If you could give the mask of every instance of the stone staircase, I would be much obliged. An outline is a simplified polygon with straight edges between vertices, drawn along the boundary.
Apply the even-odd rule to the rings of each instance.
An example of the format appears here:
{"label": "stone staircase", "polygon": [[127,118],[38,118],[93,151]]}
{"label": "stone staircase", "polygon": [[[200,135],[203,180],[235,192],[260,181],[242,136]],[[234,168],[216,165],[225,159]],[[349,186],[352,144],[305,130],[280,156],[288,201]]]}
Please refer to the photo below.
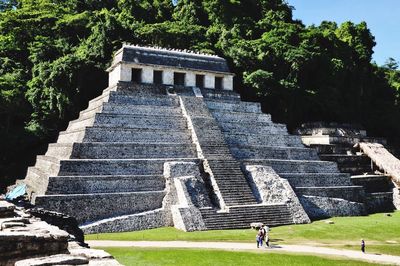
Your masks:
{"label": "stone staircase", "polygon": [[[242,102],[238,96],[231,92],[222,96],[215,95],[206,90],[203,94],[208,107],[220,126],[230,150],[235,158],[245,165],[263,165],[272,167],[281,177],[287,179],[296,192],[300,196],[304,206],[311,206],[303,202],[311,200],[314,205],[318,205],[318,200],[341,201],[352,205],[353,215],[358,215],[364,213],[364,190],[362,186],[353,185],[348,174],[340,173],[335,162],[321,161],[316,150],[307,148],[303,145],[300,137],[288,134],[285,125],[273,123],[269,115],[262,113],[258,103]],[[312,218],[321,218],[312,211],[306,210]],[[342,213],[331,210],[333,215],[339,215]],[[326,210],[322,216],[327,216]]]}
{"label": "stone staircase", "polygon": [[165,88],[153,86],[144,86],[128,84],[121,84],[117,87],[105,89],[102,95],[90,101],[88,108],[80,113],[79,118],[70,122],[66,131],[60,133],[57,143],[50,144],[46,155],[37,157],[35,166],[29,168],[25,182],[32,193],[32,200],[36,205],[55,211],[65,212],[77,218],[80,223],[87,223],[115,216],[137,213],[161,208],[165,193],[165,180],[163,176],[163,166],[166,161],[192,161],[198,159],[177,97],[167,95]]}
{"label": "stone staircase", "polygon": [[218,212],[217,210],[210,208],[204,208],[200,209],[203,219],[209,230],[221,229],[244,228],[249,228],[249,224],[255,221],[261,221],[269,226],[275,226],[289,224],[293,223],[292,215],[288,209],[286,204],[278,204],[272,205],[260,205],[238,206],[231,206],[229,212]]}
{"label": "stone staircase", "polygon": [[205,172],[209,174],[213,188],[217,195],[218,202],[214,208],[200,208],[201,214],[206,227],[210,230],[217,229],[248,228],[250,223],[256,221],[266,223],[271,226],[276,225],[289,224],[293,223],[293,219],[292,215],[287,208],[286,204],[267,205],[259,204],[255,198],[251,189],[241,169],[241,164],[233,157],[222,131],[216,119],[212,115],[202,97],[195,98],[191,97],[182,97],[182,104],[190,117],[191,123],[199,148],[204,160]]}
{"label": "stone staircase", "polygon": [[358,143],[366,142],[386,144],[386,140],[381,138],[368,137],[366,131],[359,126],[347,124],[327,123],[321,123],[320,122],[303,124],[296,132],[300,134],[305,144],[316,149],[321,159],[337,163],[339,171],[351,175],[351,182],[355,185],[364,187],[366,194],[366,203],[369,212],[380,212],[393,210],[393,191],[393,185],[389,176],[383,174],[378,171],[376,166],[368,156],[354,146]]}

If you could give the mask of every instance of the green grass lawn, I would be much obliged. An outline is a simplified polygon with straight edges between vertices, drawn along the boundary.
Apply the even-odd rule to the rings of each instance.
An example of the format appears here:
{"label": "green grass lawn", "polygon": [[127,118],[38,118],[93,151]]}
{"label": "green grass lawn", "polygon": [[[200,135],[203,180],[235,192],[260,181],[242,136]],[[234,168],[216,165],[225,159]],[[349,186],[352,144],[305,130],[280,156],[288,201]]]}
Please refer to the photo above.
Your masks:
{"label": "green grass lawn", "polygon": [[[324,246],[351,249],[358,249],[361,238],[366,241],[367,251],[372,252],[400,255],[400,212],[396,211],[390,216],[386,216],[382,213],[361,217],[342,217],[330,218],[335,224],[328,224],[325,220],[313,222],[312,224],[283,226],[272,228],[271,235],[271,241],[275,244],[298,244]],[[250,229],[242,230],[222,230],[195,232],[185,232],[171,228],[159,228],[150,230],[131,232],[87,235],[85,240],[148,240],[159,241],[176,240],[199,241],[223,241],[246,242],[253,242],[255,237],[256,232]]]}
{"label": "green grass lawn", "polygon": [[238,265],[242,266],[265,265],[305,265],[309,266],[326,265],[341,265],[345,266],[368,265],[378,265],[376,264],[370,264],[363,262],[351,260],[345,260],[333,258],[325,258],[314,256],[255,252],[237,252],[217,250],[181,249],[128,248],[105,248],[105,250],[111,254],[121,263],[127,266],[136,265],[146,266],[169,265],[204,265],[217,266]]}
{"label": "green grass lawn", "polygon": [[[366,242],[368,252],[382,253],[396,255],[400,255],[400,212],[398,211],[391,214],[393,216],[386,216],[382,213],[359,217],[339,217],[328,219],[334,222],[334,224],[329,224],[324,220],[314,222],[310,224],[281,226],[272,228],[270,237],[273,244],[294,244],[323,246],[358,250],[360,241],[363,238]],[[101,234],[87,235],[86,240],[146,240],[159,241],[176,240],[199,241],[222,241],[245,242],[253,242],[255,237],[256,232],[250,229],[240,230],[222,230],[195,232],[185,232],[169,227],[167,228],[160,228],[142,231],[119,233]]]}

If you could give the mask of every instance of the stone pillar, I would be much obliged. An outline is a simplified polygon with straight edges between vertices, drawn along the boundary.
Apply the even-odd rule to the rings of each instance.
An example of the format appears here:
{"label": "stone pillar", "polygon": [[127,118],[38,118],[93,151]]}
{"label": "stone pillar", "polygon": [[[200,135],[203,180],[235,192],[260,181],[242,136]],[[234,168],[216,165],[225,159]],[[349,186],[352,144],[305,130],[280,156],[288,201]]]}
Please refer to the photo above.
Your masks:
{"label": "stone pillar", "polygon": [[233,76],[231,75],[225,75],[223,78],[223,90],[228,90],[232,91],[233,89]]}
{"label": "stone pillar", "polygon": [[163,71],[163,84],[166,85],[173,85],[174,83],[174,72],[172,70],[166,69],[164,70]]}
{"label": "stone pillar", "polygon": [[154,75],[153,68],[151,67],[147,67],[147,66],[142,68],[142,72],[141,77],[142,83],[150,84],[154,83]]}
{"label": "stone pillar", "polygon": [[109,87],[110,87],[117,84],[120,79],[121,73],[121,69],[120,64],[113,69],[113,70],[109,72],[109,83],[108,81]]}
{"label": "stone pillar", "polygon": [[205,85],[204,83],[205,88],[211,89],[215,89],[215,75],[210,74],[206,74],[205,77]]}
{"label": "stone pillar", "polygon": [[186,74],[185,72],[185,86],[190,87],[194,87],[196,84],[196,77],[195,73],[191,72],[187,72]]}
{"label": "stone pillar", "polygon": [[121,64],[120,66],[121,68],[120,81],[125,81],[130,82],[132,79],[132,68],[124,64]]}

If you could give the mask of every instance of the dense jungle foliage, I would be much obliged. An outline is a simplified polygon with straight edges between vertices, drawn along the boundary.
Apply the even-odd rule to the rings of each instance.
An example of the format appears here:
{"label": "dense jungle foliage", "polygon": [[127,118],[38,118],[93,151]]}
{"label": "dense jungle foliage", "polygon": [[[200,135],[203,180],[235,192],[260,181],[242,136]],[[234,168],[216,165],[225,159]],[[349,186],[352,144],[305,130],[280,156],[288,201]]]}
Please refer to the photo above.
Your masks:
{"label": "dense jungle foliage", "polygon": [[121,47],[122,42],[196,50],[219,55],[228,59],[232,70],[237,74],[236,87],[244,99],[262,101],[264,111],[271,113],[274,121],[287,123],[291,129],[306,121],[333,121],[363,124],[371,134],[395,139],[400,134],[400,74],[396,60],[389,59],[387,64],[381,67],[371,62],[375,40],[365,23],[356,24],[349,22],[338,25],[331,21],[307,27],[292,18],[292,8],[283,0],[180,0],[173,4],[171,0],[0,0],[0,182],[3,186],[17,178],[23,178],[28,164],[34,162],[35,154],[45,151],[46,143],[54,141],[58,132],[65,129],[68,121],[77,117],[79,111],[86,107],[88,101],[99,94],[107,85],[107,74],[105,70],[110,62],[113,52]]}

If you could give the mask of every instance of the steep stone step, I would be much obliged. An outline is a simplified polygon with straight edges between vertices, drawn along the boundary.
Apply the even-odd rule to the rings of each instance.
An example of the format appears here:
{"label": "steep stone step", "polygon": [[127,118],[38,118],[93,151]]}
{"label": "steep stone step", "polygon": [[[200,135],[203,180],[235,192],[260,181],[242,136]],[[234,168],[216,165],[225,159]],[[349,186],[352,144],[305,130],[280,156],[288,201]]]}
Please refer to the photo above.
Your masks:
{"label": "steep stone step", "polygon": [[158,175],[95,175],[93,176],[57,176],[49,177],[49,181],[46,195],[63,194],[88,194],[105,193],[128,192],[151,191],[162,191],[165,187],[165,180],[163,176]]}
{"label": "steep stone step", "polygon": [[60,159],[66,159],[70,158],[73,151],[74,145],[73,143],[50,143],[48,147],[48,149],[45,155],[47,156],[54,157]]}
{"label": "steep stone step", "polygon": [[371,193],[366,193],[366,203],[368,210],[369,213],[384,212],[391,212],[395,210],[396,209],[393,203],[393,192],[373,192]]}
{"label": "steep stone step", "polygon": [[121,104],[140,105],[162,106],[173,106],[178,107],[179,105],[179,100],[177,97],[159,96],[143,96],[129,95],[125,95],[119,94],[115,92],[112,92],[108,100],[109,103]]}
{"label": "steep stone step", "polygon": [[303,141],[306,145],[319,144],[338,144],[353,145],[360,142],[366,142],[377,143],[386,144],[386,140],[382,138],[357,137],[341,136],[318,135],[313,135],[315,136],[303,136],[301,137]]}
{"label": "steep stone step", "polygon": [[254,145],[273,146],[277,146],[300,147],[304,147],[301,140],[298,136],[289,135],[275,134],[257,134],[245,133],[241,134],[225,132],[226,141],[231,145]]}
{"label": "steep stone step", "polygon": [[233,112],[221,110],[214,110],[213,109],[212,114],[216,119],[216,120],[220,122],[224,122],[253,123],[260,122],[268,123],[272,123],[270,115],[262,113],[249,113]]}
{"label": "steep stone step", "polygon": [[96,113],[101,113],[103,109],[103,107],[105,103],[101,104],[103,105],[98,106],[88,109],[86,109],[80,112],[79,117],[78,119],[82,120],[87,118],[94,117]]}
{"label": "steep stone step", "polygon": [[41,207],[45,209],[64,213],[73,217],[76,217],[78,222],[81,224],[106,218],[116,216],[128,214],[132,214],[150,210],[159,209],[162,205],[162,201],[165,195],[165,191],[152,191],[150,192],[133,192],[111,193],[83,194],[55,195],[46,195],[38,196],[34,199],[34,203],[37,207]]}
{"label": "steep stone step", "polygon": [[301,195],[299,199],[310,219],[315,219],[328,218],[334,216],[355,216],[366,215],[366,210],[364,202],[355,202],[340,198],[319,196],[305,195]]}
{"label": "steep stone step", "polygon": [[187,128],[187,124],[181,116],[139,116],[119,114],[108,114],[102,113],[95,116],[94,126],[105,127],[110,127],[133,128],[145,128],[164,129],[168,129],[173,128],[177,130],[183,130]]}
{"label": "steep stone step", "polygon": [[207,99],[206,102],[208,108],[212,110],[222,110],[234,112],[238,112],[257,113],[262,113],[261,109],[261,105],[259,103],[251,102],[234,102],[236,103],[230,102],[226,102]]}
{"label": "steep stone step", "polygon": [[48,182],[48,175],[36,167],[28,167],[27,173],[25,178],[23,182],[27,185],[27,187],[28,193],[33,192],[32,191],[37,194],[44,194],[46,190]]}
{"label": "steep stone step", "polygon": [[362,186],[337,186],[335,187],[296,187],[295,190],[297,194],[324,197],[335,198],[339,198],[354,202],[365,202],[365,194],[364,190]]}
{"label": "steep stone step", "polygon": [[356,174],[360,174],[373,172],[373,167],[372,162],[370,158],[364,155],[363,156],[357,155],[348,155],[336,154],[332,154],[324,155],[326,154],[321,154],[320,156],[322,160],[332,161],[336,162],[340,171],[345,173]]}
{"label": "steep stone step", "polygon": [[232,160],[234,159],[231,154],[230,149],[225,146],[217,147],[219,146],[206,146],[202,145],[202,149],[203,155],[207,158],[215,160],[219,158],[217,157],[221,157],[221,159],[227,159]]}
{"label": "steep stone step", "polygon": [[255,204],[256,200],[246,179],[240,169],[240,163],[234,160],[228,160],[208,160],[208,164],[218,185],[220,191],[224,200],[225,204],[229,206],[236,205]]}
{"label": "steep stone step", "polygon": [[171,129],[141,129],[115,128],[90,127],[86,129],[86,133],[83,142],[130,142],[153,143],[175,143],[188,144],[192,143],[190,134],[188,132],[179,130]]}
{"label": "steep stone step", "polygon": [[235,157],[239,159],[281,159],[304,160],[318,160],[319,158],[315,150],[307,148],[287,147],[252,145],[254,146],[239,145],[231,146],[230,150]]}
{"label": "steep stone step", "polygon": [[78,130],[62,131],[60,132],[57,141],[57,143],[65,143],[80,142],[84,139],[85,135],[86,132],[84,128]]}
{"label": "steep stone step", "polygon": [[201,133],[202,139],[204,135],[203,130],[207,130],[207,132],[211,133],[211,137],[212,136],[216,134],[221,134],[219,125],[218,125],[212,117],[195,117],[191,119],[193,125],[197,130],[197,131],[200,135]]}
{"label": "steep stone step", "polygon": [[282,204],[278,204],[274,205],[256,205],[231,207],[229,212],[216,212],[216,210],[211,209],[201,209],[202,216],[208,230],[221,229],[244,228],[250,228],[250,223],[255,222],[261,222],[269,226],[274,226],[278,225],[291,224],[293,223],[293,219],[286,205]]}
{"label": "steep stone step", "polygon": [[220,101],[239,102],[240,102],[240,96],[238,93],[231,91],[215,90],[205,89],[201,89],[201,92],[205,100],[211,99]]}
{"label": "steep stone step", "polygon": [[358,186],[362,186],[364,187],[366,192],[370,193],[381,192],[387,192],[392,191],[393,185],[390,176],[384,175],[355,175],[350,177],[353,184]]}
{"label": "steep stone step", "polygon": [[342,127],[342,125],[338,125],[333,127],[323,126],[315,126],[313,125],[309,127],[303,127],[299,128],[296,130],[298,134],[305,135],[322,135],[341,136],[346,135],[358,137],[367,137],[367,135],[366,130],[359,128]]}
{"label": "steep stone step", "polygon": [[58,176],[70,176],[93,175],[161,175],[163,172],[163,166],[166,161],[191,161],[196,160],[172,158],[170,160],[166,159],[79,159],[61,160],[60,163]]}
{"label": "steep stone step", "polygon": [[287,131],[286,126],[282,126],[281,124],[275,124],[271,122],[252,122],[254,123],[248,122],[235,123],[229,122],[223,122],[219,123],[219,125],[224,132],[237,133],[241,133],[264,134],[275,134],[288,135]]}
{"label": "steep stone step", "polygon": [[104,113],[128,114],[143,115],[147,116],[150,115],[157,115],[157,116],[161,115],[165,116],[169,115],[174,116],[178,116],[182,114],[180,107],[174,106],[159,106],[155,107],[150,105],[142,105],[124,104],[120,104],[104,103],[102,111]]}
{"label": "steep stone step", "polygon": [[340,172],[347,173],[352,175],[369,174],[373,173],[373,168],[372,170],[371,166],[365,165],[354,166],[348,165],[342,165],[338,164],[338,168]]}
{"label": "steep stone step", "polygon": [[348,145],[332,144],[313,144],[308,146],[311,148],[316,149],[318,154],[346,154],[352,151],[353,147]]}
{"label": "steep stone step", "polygon": [[38,155],[36,158],[36,160],[35,167],[41,171],[47,174],[55,174],[59,171],[60,165],[60,160],[54,157],[50,156]]}
{"label": "steep stone step", "polygon": [[264,165],[272,167],[277,173],[338,173],[337,165],[333,162],[323,161],[299,160],[291,160],[269,159],[248,159],[243,161],[244,164],[253,165]]}
{"label": "steep stone step", "polygon": [[280,177],[287,179],[292,187],[318,187],[339,186],[337,185],[346,186],[351,186],[353,185],[350,178],[350,175],[341,173],[285,173],[280,175]]}
{"label": "steep stone step", "polygon": [[364,164],[370,165],[371,163],[371,159],[365,155],[357,155],[337,154],[320,154],[320,158],[323,160],[330,161],[334,161],[339,164],[359,165]]}
{"label": "steep stone step", "polygon": [[93,126],[95,119],[96,115],[92,116],[83,118],[79,118],[75,120],[70,121],[66,130],[67,131],[74,131],[86,128],[86,127]]}
{"label": "steep stone step", "polygon": [[95,98],[89,101],[87,109],[91,109],[95,107],[101,106],[103,103],[108,101],[110,96],[111,91],[109,90],[104,90],[102,94]]}
{"label": "steep stone step", "polygon": [[97,142],[93,143],[75,143],[71,158],[79,159],[134,159],[157,158],[193,158],[197,157],[195,148],[191,145],[185,145],[178,143],[149,143],[121,142],[117,143],[103,142]]}

